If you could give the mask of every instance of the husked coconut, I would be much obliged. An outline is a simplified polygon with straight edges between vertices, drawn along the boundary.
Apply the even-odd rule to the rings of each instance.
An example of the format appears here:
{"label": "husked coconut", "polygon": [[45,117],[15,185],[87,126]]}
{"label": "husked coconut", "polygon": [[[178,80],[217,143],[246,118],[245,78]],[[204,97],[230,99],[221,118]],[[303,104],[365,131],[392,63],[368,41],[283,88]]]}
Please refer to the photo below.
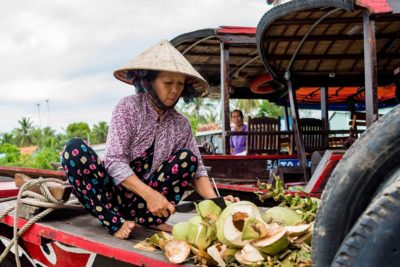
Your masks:
{"label": "husked coconut", "polygon": [[189,244],[185,241],[179,240],[170,240],[164,247],[164,251],[165,255],[171,263],[178,264],[182,263],[187,260],[188,257],[190,253],[190,248]]}
{"label": "husked coconut", "polygon": [[286,229],[282,228],[282,229],[275,232],[269,236],[259,239],[253,242],[252,241],[252,245],[256,247],[259,251],[266,253],[270,255],[275,255],[284,250],[288,247],[289,243],[290,243],[286,236],[287,232]]}
{"label": "husked coconut", "polygon": [[179,240],[187,241],[188,231],[188,222],[179,222],[173,226],[172,234],[174,239]]}
{"label": "husked coconut", "polygon": [[299,224],[303,222],[300,216],[295,212],[289,208],[287,207],[283,207],[277,206],[269,209],[264,213],[262,217],[265,222],[269,224],[270,223],[275,222],[280,224],[284,226],[293,226]]}
{"label": "husked coconut", "polygon": [[250,244],[246,244],[242,249],[242,250],[236,252],[235,254],[235,258],[240,264],[245,265],[250,265],[261,262],[265,259],[264,258],[261,254],[255,247]]}
{"label": "husked coconut", "polygon": [[242,240],[243,232],[243,228],[247,219],[253,218],[262,219],[258,207],[252,203],[247,201],[239,201],[241,202],[232,203],[222,212],[217,221],[217,237],[220,242],[232,248],[240,248],[244,246],[249,243],[249,240]]}

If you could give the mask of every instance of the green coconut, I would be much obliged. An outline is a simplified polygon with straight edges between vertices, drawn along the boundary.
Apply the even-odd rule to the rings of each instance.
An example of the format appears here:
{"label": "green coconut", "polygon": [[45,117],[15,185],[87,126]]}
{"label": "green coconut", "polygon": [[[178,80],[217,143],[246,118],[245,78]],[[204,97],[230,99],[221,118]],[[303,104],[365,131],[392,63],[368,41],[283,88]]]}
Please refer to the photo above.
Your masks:
{"label": "green coconut", "polygon": [[268,225],[262,220],[254,217],[246,220],[243,227],[242,235],[242,239],[245,240],[253,240],[258,239],[265,236],[269,233],[269,229]]}
{"label": "green coconut", "polygon": [[223,211],[219,217],[217,221],[217,237],[220,242],[226,245],[231,248],[241,248],[250,242],[242,239],[243,233],[243,228],[247,219],[253,218],[262,219],[261,215],[257,206],[250,202],[246,201],[241,201],[239,202],[233,203],[228,206]]}
{"label": "green coconut", "polygon": [[199,249],[204,250],[208,249],[207,248],[216,237],[216,232],[213,226],[204,221],[203,220],[200,216],[195,216],[188,221],[188,232],[187,239],[188,243],[194,246]]}
{"label": "green coconut", "polygon": [[173,226],[172,235],[173,233],[173,238],[176,240],[180,240],[187,241],[188,231],[188,222],[179,222]]}
{"label": "green coconut", "polygon": [[277,206],[269,209],[262,215],[263,220],[267,223],[270,223],[275,222],[280,224],[284,226],[293,226],[299,224],[303,222],[300,216],[295,212],[289,208],[287,207],[281,207]]}
{"label": "green coconut", "polygon": [[260,251],[266,253],[270,255],[275,255],[282,251],[286,249],[290,243],[286,236],[287,231],[285,230],[287,229],[282,228],[282,229],[269,236],[259,239],[253,242],[252,241],[252,245],[258,249]]}
{"label": "green coconut", "polygon": [[230,200],[225,200],[226,207],[227,206],[228,206],[232,204],[234,202],[228,201]]}
{"label": "green coconut", "polygon": [[210,220],[215,222],[218,218],[222,211],[222,210],[214,201],[210,200],[204,200],[197,204],[196,207],[197,214],[203,218],[203,219]]}

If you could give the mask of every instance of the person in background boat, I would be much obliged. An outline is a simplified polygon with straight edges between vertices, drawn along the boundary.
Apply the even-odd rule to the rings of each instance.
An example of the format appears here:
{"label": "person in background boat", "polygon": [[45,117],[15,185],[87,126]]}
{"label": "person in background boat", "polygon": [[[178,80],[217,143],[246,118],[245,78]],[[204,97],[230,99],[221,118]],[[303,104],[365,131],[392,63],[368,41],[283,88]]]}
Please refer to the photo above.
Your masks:
{"label": "person in background boat", "polygon": [[[117,105],[113,112],[104,155],[101,160],[96,154],[82,139],[74,138],[68,142],[62,156],[62,164],[77,197],[87,210],[100,221],[109,233],[121,239],[128,238],[136,224],[169,232],[173,228],[164,222],[175,212],[175,205],[180,201],[189,183],[204,199],[215,198],[216,194],[209,180],[187,118],[174,109],[181,96],[187,102],[193,98],[207,95],[208,84],[205,80],[178,51],[167,41],[163,41],[145,51],[124,67],[114,72],[114,77],[136,87],[136,94],[123,98]],[[228,195],[225,199],[238,202],[238,199]]]}
{"label": "person in background boat", "polygon": [[[246,151],[246,146],[247,136],[245,135],[235,135],[230,137],[230,141],[231,155],[245,155]],[[233,132],[244,132],[248,131],[247,125],[244,124],[244,118],[243,114],[241,110],[235,109],[237,110],[232,111],[231,114],[231,121],[233,122],[234,126],[232,129]]]}

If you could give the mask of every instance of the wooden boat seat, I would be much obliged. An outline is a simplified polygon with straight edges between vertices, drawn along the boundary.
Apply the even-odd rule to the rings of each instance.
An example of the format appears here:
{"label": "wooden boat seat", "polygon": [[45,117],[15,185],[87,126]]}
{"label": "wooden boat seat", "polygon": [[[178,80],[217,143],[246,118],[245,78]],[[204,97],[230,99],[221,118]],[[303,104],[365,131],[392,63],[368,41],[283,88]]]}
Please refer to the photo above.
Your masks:
{"label": "wooden boat seat", "polygon": [[[358,136],[358,130],[364,130],[366,129],[366,113],[364,112],[352,112],[351,115],[350,121],[349,122],[349,126],[351,130],[352,128],[357,138]],[[378,118],[379,118],[384,115],[381,114],[378,114]],[[361,126],[361,129],[360,128]]]}
{"label": "wooden boat seat", "polygon": [[247,155],[262,154],[278,154],[280,151],[281,144],[280,127],[280,123],[279,119],[264,117],[252,118],[250,115],[248,118],[248,131],[249,133],[247,137]]}
{"label": "wooden boat seat", "polygon": [[[321,119],[309,118],[303,118],[299,120],[300,129],[302,136],[306,153],[312,153],[315,151],[322,151],[328,149],[324,143],[324,139],[326,135],[323,131],[323,125]],[[293,151],[297,150],[294,143],[294,140],[292,140]]]}

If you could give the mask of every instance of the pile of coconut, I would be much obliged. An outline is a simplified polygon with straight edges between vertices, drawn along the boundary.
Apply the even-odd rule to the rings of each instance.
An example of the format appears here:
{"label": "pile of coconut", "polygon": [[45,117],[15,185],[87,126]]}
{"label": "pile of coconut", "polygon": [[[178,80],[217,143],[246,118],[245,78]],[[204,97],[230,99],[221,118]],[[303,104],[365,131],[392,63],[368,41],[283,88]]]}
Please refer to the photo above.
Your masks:
{"label": "pile of coconut", "polygon": [[146,240],[147,244],[140,246],[156,246],[162,249],[170,262],[178,264],[193,259],[197,265],[217,266],[311,266],[311,238],[313,223],[307,223],[294,211],[288,207],[275,206],[263,212],[253,203],[246,201],[242,201],[234,203],[227,203],[227,207],[223,210],[211,200],[204,200],[197,205],[197,214],[188,221],[174,225],[172,235],[161,232]]}

